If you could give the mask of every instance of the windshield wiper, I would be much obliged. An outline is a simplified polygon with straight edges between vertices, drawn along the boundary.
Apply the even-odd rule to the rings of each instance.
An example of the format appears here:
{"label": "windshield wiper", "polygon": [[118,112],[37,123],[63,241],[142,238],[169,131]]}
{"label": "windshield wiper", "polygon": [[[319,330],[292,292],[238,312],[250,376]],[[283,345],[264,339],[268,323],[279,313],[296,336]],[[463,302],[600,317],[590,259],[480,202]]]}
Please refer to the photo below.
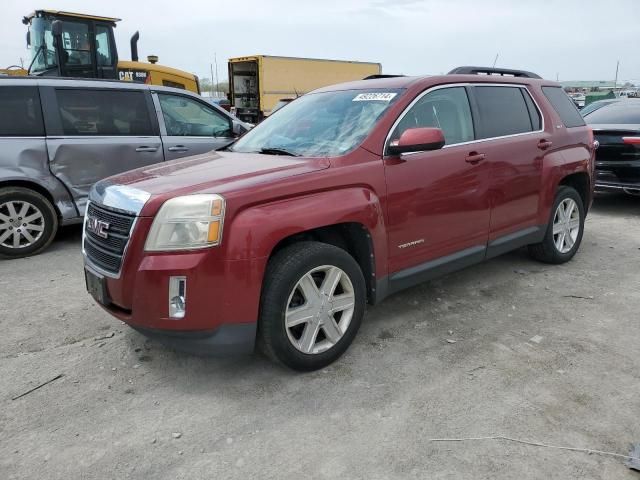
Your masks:
{"label": "windshield wiper", "polygon": [[293,156],[295,157],[300,155],[283,148],[277,147],[264,147],[260,149],[260,153],[265,154],[274,155],[278,155]]}

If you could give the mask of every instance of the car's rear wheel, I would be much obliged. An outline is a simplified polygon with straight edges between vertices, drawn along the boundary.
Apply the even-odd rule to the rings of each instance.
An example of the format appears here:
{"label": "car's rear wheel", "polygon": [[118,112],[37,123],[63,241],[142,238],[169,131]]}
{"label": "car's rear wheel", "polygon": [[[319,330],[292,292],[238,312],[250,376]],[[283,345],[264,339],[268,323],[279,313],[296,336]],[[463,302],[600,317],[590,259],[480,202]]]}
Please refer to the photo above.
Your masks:
{"label": "car's rear wheel", "polygon": [[0,188],[0,257],[9,258],[19,258],[39,253],[49,245],[55,236],[58,226],[58,218],[55,210],[51,203],[41,194],[30,189],[19,187]]}
{"label": "car's rear wheel", "polygon": [[576,253],[580,245],[583,236],[585,216],[584,206],[580,195],[574,188],[567,186],[560,186],[556,195],[551,217],[543,242],[529,246],[529,252],[533,258],[546,263],[559,264],[569,261]]}
{"label": "car's rear wheel", "polygon": [[366,292],[364,277],[358,264],[346,251],[331,245],[315,242],[301,242],[281,250],[270,260],[264,280],[259,325],[259,342],[267,355],[293,369],[304,371],[314,370],[325,367],[340,357],[352,342],[358,330],[365,310]]}

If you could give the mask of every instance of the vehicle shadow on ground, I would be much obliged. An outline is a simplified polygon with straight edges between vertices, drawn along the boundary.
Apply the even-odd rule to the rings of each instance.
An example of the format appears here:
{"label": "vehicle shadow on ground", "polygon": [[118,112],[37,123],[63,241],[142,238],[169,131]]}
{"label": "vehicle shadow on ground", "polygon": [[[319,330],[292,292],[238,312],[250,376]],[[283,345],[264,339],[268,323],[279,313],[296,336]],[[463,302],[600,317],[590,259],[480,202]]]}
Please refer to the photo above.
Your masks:
{"label": "vehicle shadow on ground", "polygon": [[592,208],[592,211],[597,213],[619,217],[623,217],[633,215],[640,215],[640,196],[612,193],[600,193],[596,195]]}
{"label": "vehicle shadow on ground", "polygon": [[[372,361],[371,356],[381,356],[380,363],[381,368],[397,356],[406,354],[407,344],[416,341],[416,334],[427,342],[419,348],[434,348],[433,356],[437,356],[439,349],[447,347],[446,338],[451,336],[448,331],[456,328],[451,321],[465,309],[473,311],[486,301],[485,293],[468,296],[462,301],[463,295],[482,290],[495,290],[497,294],[507,287],[495,284],[491,279],[496,272],[519,278],[524,268],[532,274],[543,271],[544,266],[530,259],[525,248],[490,261],[411,288],[393,295],[379,305],[369,306],[358,335],[343,357],[330,366],[315,372],[302,373],[293,371],[267,358],[258,347],[252,355],[231,357],[197,356],[175,351],[157,342],[149,340],[133,330],[127,333],[130,352],[141,348],[145,360],[149,359],[145,366],[155,378],[186,392],[205,393],[243,391],[247,379],[260,384],[258,391],[277,389],[276,385],[294,381],[296,385],[329,381],[336,378],[353,378]],[[481,323],[470,329],[483,328]]]}
{"label": "vehicle shadow on ground", "polygon": [[[362,360],[365,350],[384,344],[393,349],[392,343],[407,340],[402,332],[403,328],[409,326],[413,329],[418,317],[423,317],[426,312],[447,308],[455,308],[455,297],[464,292],[468,294],[465,301],[458,307],[473,309],[486,300],[483,295],[493,292],[499,296],[508,296],[508,287],[490,279],[495,275],[503,276],[511,274],[517,279],[530,274],[535,275],[545,271],[547,267],[530,259],[526,247],[459,272],[414,287],[394,295],[375,307],[369,307],[361,329],[352,346],[343,358],[323,371],[306,374],[301,377],[312,379],[319,375],[338,372]],[[262,378],[261,382],[283,381],[301,375],[273,362],[257,350],[253,355],[232,357],[198,356],[177,352],[130,330],[126,335],[130,355],[135,355],[156,378],[178,385],[184,381],[185,390],[193,390],[194,377],[203,391],[216,391],[223,385],[231,386],[244,383],[243,377]],[[621,217],[636,216],[640,211],[640,197],[614,194],[597,195],[592,211],[600,214]],[[420,335],[426,338],[444,338],[451,327],[446,316],[442,320],[430,321],[420,328]],[[60,248],[80,246],[82,229],[79,224],[62,229],[56,240]],[[583,250],[594,247],[584,244]],[[141,349],[142,353],[133,353],[137,349]],[[472,295],[480,291],[479,296]]]}

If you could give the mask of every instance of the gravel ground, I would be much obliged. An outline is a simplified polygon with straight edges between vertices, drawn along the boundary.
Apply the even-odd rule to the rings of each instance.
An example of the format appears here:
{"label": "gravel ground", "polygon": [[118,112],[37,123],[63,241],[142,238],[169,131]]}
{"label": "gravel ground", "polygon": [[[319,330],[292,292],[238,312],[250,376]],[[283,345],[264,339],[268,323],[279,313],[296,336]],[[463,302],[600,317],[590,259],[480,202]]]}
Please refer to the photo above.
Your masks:
{"label": "gravel ground", "polygon": [[[328,478],[567,479],[571,478],[638,479],[640,474],[627,469],[620,458],[522,445],[502,440],[432,443],[431,438],[501,435],[552,444],[628,453],[630,443],[640,442],[640,198],[606,196],[598,199],[588,219],[581,251],[569,265],[551,266],[535,263],[522,250],[396,295],[369,311],[354,344],[342,359],[323,371],[299,375],[272,364],[260,356],[224,359],[200,358],[176,353],[148,340],[101,311],[84,291],[79,227],[66,228],[48,251],[35,258],[0,262],[0,479],[72,479]],[[17,400],[12,398],[60,374],[60,378]]]}

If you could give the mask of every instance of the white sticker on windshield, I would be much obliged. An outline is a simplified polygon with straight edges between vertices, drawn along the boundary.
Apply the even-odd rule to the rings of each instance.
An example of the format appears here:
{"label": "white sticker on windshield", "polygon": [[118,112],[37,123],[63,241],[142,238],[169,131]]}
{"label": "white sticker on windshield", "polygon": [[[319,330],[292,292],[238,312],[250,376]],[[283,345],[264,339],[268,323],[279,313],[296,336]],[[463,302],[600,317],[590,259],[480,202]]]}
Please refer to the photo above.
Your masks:
{"label": "white sticker on windshield", "polygon": [[372,93],[363,93],[359,94],[355,97],[354,97],[352,101],[381,101],[390,102],[398,93],[384,92],[374,92]]}

